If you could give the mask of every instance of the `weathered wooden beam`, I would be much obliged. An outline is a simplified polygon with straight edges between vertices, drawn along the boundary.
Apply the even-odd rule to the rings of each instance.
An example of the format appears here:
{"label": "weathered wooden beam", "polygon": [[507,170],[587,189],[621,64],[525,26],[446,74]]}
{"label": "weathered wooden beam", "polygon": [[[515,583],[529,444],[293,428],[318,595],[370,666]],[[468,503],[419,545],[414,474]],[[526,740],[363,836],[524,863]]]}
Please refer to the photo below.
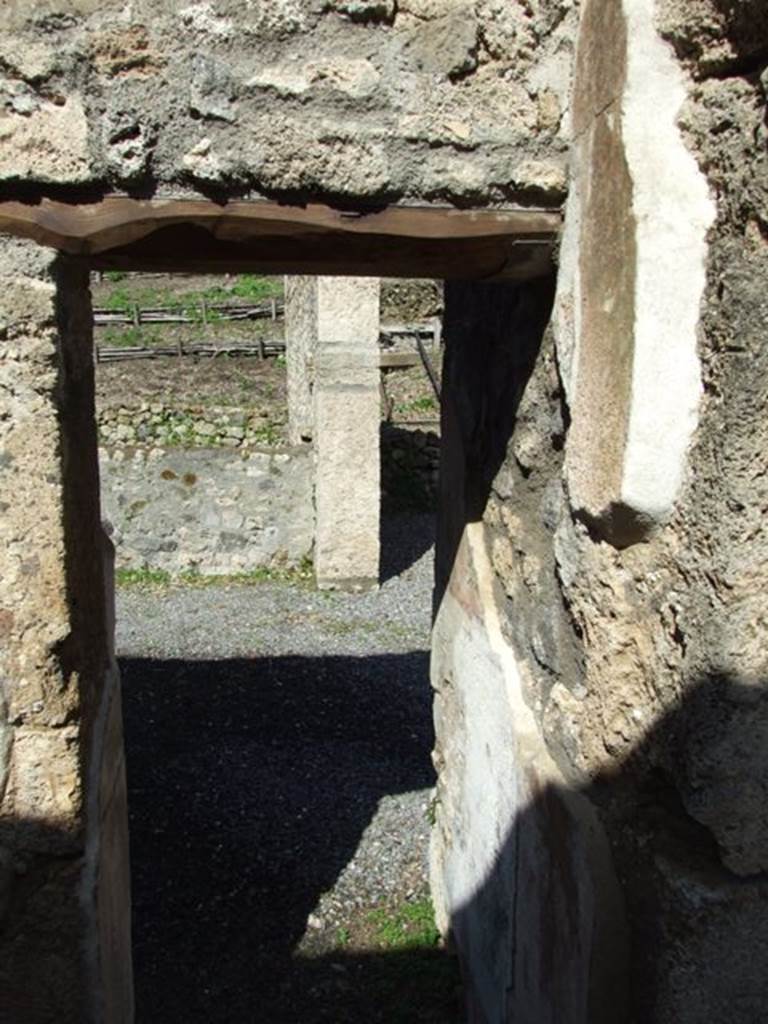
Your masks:
{"label": "weathered wooden beam", "polygon": [[37,202],[0,201],[0,231],[33,239],[47,246],[88,259],[95,268],[192,271],[241,271],[402,276],[522,279],[546,273],[551,265],[551,251],[560,231],[561,215],[556,211],[521,209],[491,210],[457,210],[452,208],[391,206],[375,211],[341,211],[317,204],[296,207],[267,201],[234,201],[223,203],[200,199],[135,199],[114,196],[77,204],[43,198]]}

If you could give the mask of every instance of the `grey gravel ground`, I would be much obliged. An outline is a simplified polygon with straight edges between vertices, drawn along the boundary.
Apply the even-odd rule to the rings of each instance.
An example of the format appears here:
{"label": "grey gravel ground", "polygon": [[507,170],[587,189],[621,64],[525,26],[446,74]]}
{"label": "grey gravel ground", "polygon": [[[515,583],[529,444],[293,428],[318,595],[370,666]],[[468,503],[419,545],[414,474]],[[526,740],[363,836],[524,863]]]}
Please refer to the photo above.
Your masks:
{"label": "grey gravel ground", "polygon": [[[421,898],[426,891],[432,733],[428,662],[432,577],[431,516],[388,521],[383,529],[385,582],[378,591],[354,596],[281,583],[119,591],[117,596],[118,648],[123,677],[131,836],[137,1023],[291,1021],[404,1020],[448,1020],[413,1009],[400,1016],[369,986],[382,972],[366,956],[339,961],[337,942],[357,913]],[[400,965],[406,974],[424,968],[414,962]]]}
{"label": "grey gravel ground", "polygon": [[396,521],[404,551],[399,564],[410,562],[395,576],[390,573],[400,566],[391,564],[389,577],[378,590],[357,594],[317,590],[273,581],[250,586],[233,585],[200,589],[186,586],[150,590],[126,588],[118,591],[116,642],[119,656],[203,659],[291,654],[313,656],[331,654],[366,657],[374,653],[417,650],[428,651],[431,616],[433,557],[430,516],[412,516]]}

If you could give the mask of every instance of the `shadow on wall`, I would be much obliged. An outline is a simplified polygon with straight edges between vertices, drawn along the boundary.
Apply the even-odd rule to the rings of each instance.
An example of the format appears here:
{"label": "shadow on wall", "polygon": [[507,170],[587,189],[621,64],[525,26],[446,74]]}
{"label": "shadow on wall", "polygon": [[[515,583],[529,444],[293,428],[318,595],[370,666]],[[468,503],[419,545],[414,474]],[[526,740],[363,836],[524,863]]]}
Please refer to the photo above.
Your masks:
{"label": "shadow on wall", "polygon": [[[730,678],[708,678],[695,687],[676,708],[658,722],[615,772],[601,775],[583,789],[543,785],[534,800],[517,814],[482,884],[454,915],[450,926],[465,963],[472,962],[475,976],[465,979],[470,1021],[485,1024],[508,1020],[528,1024],[641,1024],[674,1020],[676,1024],[751,1024],[764,1019],[768,972],[768,875],[758,867],[753,875],[737,875],[727,868],[711,832],[687,813],[681,798],[699,800],[705,813],[718,813],[732,843],[737,835],[747,847],[764,824],[768,777],[755,774],[752,750],[764,750],[768,736],[768,698]],[[707,752],[711,772],[722,775],[722,784],[706,790],[710,779],[693,772],[685,754],[694,745]],[[606,829],[611,847],[598,841],[594,813]],[[520,770],[535,790],[535,769],[521,764]]]}
{"label": "shadow on wall", "polygon": [[419,430],[410,430],[389,424],[382,424],[380,475],[381,486],[380,545],[380,583],[384,583],[406,571],[430,549],[435,541],[437,495],[435,478],[439,459],[439,440],[436,434]]}
{"label": "shadow on wall", "polygon": [[[433,742],[427,651],[369,657],[283,657],[192,662],[123,659],[121,663],[128,773],[134,919],[134,965],[139,1024],[230,1022],[415,1021],[443,1024],[456,1019],[456,968],[452,958],[434,947],[359,956],[339,948],[308,958],[295,951],[320,896],[331,887],[352,857],[383,796],[428,789],[435,783],[430,754]],[[382,873],[388,871],[382,850]]]}
{"label": "shadow on wall", "polygon": [[544,278],[517,285],[451,281],[446,287],[444,328],[445,348],[442,379],[441,418],[441,447],[435,600],[434,609],[439,608],[466,524],[482,519],[494,479],[506,459],[508,443],[513,434],[518,408],[532,373],[551,312],[555,286],[555,278]]}
{"label": "shadow on wall", "polygon": [[380,580],[381,584],[404,573],[430,550],[435,541],[435,529],[436,523],[434,513],[409,514],[405,513],[397,515],[382,515],[380,522]]}
{"label": "shadow on wall", "polygon": [[[502,667],[488,649],[480,597],[460,565],[467,525],[482,521],[491,490],[518,515],[543,514],[541,477],[522,487],[547,448],[560,454],[568,417],[563,408],[553,417],[533,399],[520,408],[546,330],[552,299],[551,280],[517,286],[447,283],[442,416],[441,500],[437,536],[436,609],[456,607],[456,618],[446,618],[445,673],[437,660],[440,756],[446,759],[447,796],[458,809],[442,829],[440,878],[452,913],[450,926],[463,963],[471,1024],[710,1024],[751,1024],[764,1019],[768,988],[768,816],[768,680],[750,686],[726,676],[701,678],[650,730],[618,768],[579,787],[554,786],[542,767],[537,722],[524,723],[510,708]],[[519,652],[527,650],[531,638],[514,636],[532,617],[518,593],[506,623]],[[548,620],[555,621],[559,610],[543,586],[541,573],[534,598]],[[536,381],[553,407],[560,404],[559,388],[543,370]],[[560,481],[555,458],[540,476]],[[525,449],[526,437],[546,437],[546,445]],[[751,865],[742,853],[734,859],[733,848],[753,851]],[[552,547],[547,525],[542,543]],[[451,595],[444,591],[454,571]],[[481,542],[493,535],[488,525]]]}

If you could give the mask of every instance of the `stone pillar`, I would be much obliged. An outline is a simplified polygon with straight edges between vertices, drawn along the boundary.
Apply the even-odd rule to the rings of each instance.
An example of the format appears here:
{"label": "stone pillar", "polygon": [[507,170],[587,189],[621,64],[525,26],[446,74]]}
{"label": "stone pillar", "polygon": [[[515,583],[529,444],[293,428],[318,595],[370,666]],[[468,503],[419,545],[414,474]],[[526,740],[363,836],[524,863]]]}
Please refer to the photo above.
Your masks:
{"label": "stone pillar", "polygon": [[315,562],[319,587],[364,588],[378,585],[380,496],[379,453],[380,408],[379,385],[379,301],[380,283],[378,279],[324,277],[315,279],[317,340],[315,356],[314,389],[315,441],[317,461]]}
{"label": "stone pillar", "polygon": [[285,312],[284,316],[286,351],[288,426],[289,441],[293,446],[311,440],[313,432],[312,381],[314,351],[317,339],[317,308],[318,280],[310,276],[286,276],[285,281]]}
{"label": "stone pillar", "polygon": [[65,1024],[131,1024],[132,998],[125,791],[118,677],[111,646],[111,618],[105,596],[109,565],[100,521],[88,269],[27,241],[0,239],[0,393],[3,407],[0,411],[0,605],[2,694],[0,716],[0,1017],[19,1024],[55,1019]]}

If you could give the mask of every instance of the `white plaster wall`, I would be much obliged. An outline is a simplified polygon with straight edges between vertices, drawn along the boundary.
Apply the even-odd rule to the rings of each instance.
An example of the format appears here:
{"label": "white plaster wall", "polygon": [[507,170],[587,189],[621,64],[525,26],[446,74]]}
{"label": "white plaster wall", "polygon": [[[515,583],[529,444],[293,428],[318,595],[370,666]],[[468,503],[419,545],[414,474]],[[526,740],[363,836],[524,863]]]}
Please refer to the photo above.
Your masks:
{"label": "white plaster wall", "polygon": [[[566,470],[571,496],[594,516],[619,504],[627,507],[649,526],[662,523],[670,513],[684,480],[687,452],[697,426],[702,386],[697,348],[700,307],[706,282],[707,233],[716,215],[705,178],[683,140],[677,120],[687,95],[685,77],[669,46],[659,36],[654,25],[655,4],[649,0],[621,0],[626,27],[626,67],[620,92],[591,113],[573,140],[570,189],[562,241],[554,324],[561,378],[573,419]],[[611,347],[600,357],[604,365],[591,365],[589,377],[601,380],[606,409],[622,393],[624,372],[617,353],[629,346],[632,351],[626,405],[611,437],[595,445],[596,432],[587,428],[590,420],[605,415],[600,402],[579,400],[580,367],[591,347],[586,310],[600,307],[609,314],[610,290],[598,295],[584,293],[584,259],[610,259],[610,243],[626,231],[632,232],[634,256],[631,296],[633,321],[628,327],[618,316],[614,322],[616,365],[611,365]],[[602,119],[620,133],[621,153],[631,184],[631,198],[625,211],[609,208],[614,219],[606,236],[606,226],[587,223],[591,197],[607,173],[624,173],[623,167],[606,164],[606,150],[595,151],[597,126]],[[599,229],[608,251],[589,256],[584,255],[584,239]],[[600,85],[577,80],[575,89],[595,92]],[[587,50],[600,42],[586,37],[579,44]],[[589,79],[590,67],[587,61],[581,75]],[[623,268],[616,266],[617,285]]]}
{"label": "white plaster wall", "polygon": [[[491,644],[481,608],[470,609],[449,590],[444,597],[433,631],[432,678],[436,693],[436,730],[442,739],[439,820],[445,827],[432,844],[432,887],[439,923],[447,931],[463,909],[471,906],[504,854],[505,841],[512,831],[522,800],[519,790],[515,752],[514,724],[510,712],[503,667]],[[454,925],[463,955],[472,964],[473,982],[488,1020],[500,1019],[500,1002],[511,983],[513,964],[505,941],[514,931],[511,916],[515,873],[510,863],[508,887],[495,895],[504,926],[495,928],[478,913],[469,913],[461,924]]]}
{"label": "white plaster wall", "polygon": [[[503,634],[483,523],[467,524],[433,631],[432,681],[435,692],[438,778],[436,824],[431,847],[431,879],[439,926],[453,935],[470,982],[470,1021],[491,1024],[512,1020],[526,1024],[587,1024],[594,921],[592,836],[597,832],[591,810],[574,794],[568,794],[524,698],[518,658]],[[598,886],[613,884],[607,869]]]}
{"label": "white plaster wall", "polygon": [[629,421],[622,481],[622,500],[657,521],[667,516],[680,490],[686,465],[686,454],[698,422],[698,407],[702,390],[697,345],[697,324],[706,281],[707,232],[717,214],[704,176],[685,145],[676,121],[687,94],[685,79],[669,45],[660,39],[653,24],[654,5],[646,0],[623,0],[628,40],[627,75],[621,110],[626,157],[633,188],[633,208],[637,247],[634,356]]}

